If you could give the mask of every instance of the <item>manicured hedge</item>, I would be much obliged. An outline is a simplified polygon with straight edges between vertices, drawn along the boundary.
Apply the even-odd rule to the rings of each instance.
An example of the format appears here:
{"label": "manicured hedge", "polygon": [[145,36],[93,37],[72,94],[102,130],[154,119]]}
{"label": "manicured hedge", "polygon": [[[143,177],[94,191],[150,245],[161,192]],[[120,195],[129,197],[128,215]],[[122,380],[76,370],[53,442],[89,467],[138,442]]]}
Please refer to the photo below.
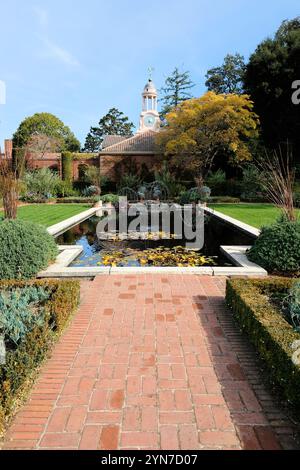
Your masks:
{"label": "manicured hedge", "polygon": [[99,196],[98,198],[88,197],[67,197],[65,198],[57,198],[56,201],[57,203],[62,204],[78,204],[76,203],[83,204],[94,204],[99,200]]}
{"label": "manicured hedge", "polygon": [[267,278],[269,279],[250,280],[236,279],[227,281],[226,300],[242,330],[246,332],[257,350],[266,363],[269,370],[271,379],[275,384],[279,386],[283,394],[284,398],[296,407],[300,407],[300,365],[295,365],[291,358],[295,352],[292,347],[294,341],[300,340],[300,333],[296,332],[288,322],[283,317],[278,309],[269,302],[269,294],[274,293],[286,293],[291,286],[294,280],[285,278]]}
{"label": "manicured hedge", "polygon": [[73,159],[73,155],[71,152],[65,151],[66,152],[62,152],[61,158],[62,172],[62,177],[63,181],[65,181],[71,184],[73,179],[72,166]]}
{"label": "manicured hedge", "polygon": [[62,331],[71,315],[72,315],[78,306],[79,302],[80,286],[78,281],[69,280],[65,281],[43,280],[37,280],[33,281],[0,281],[0,290],[7,290],[29,286],[40,286],[50,291],[50,297],[45,306],[48,320],[44,325],[34,328],[19,345],[16,349],[8,349],[6,356],[6,361],[5,365],[0,365],[0,432],[4,429],[5,423],[8,418],[12,413],[16,402],[23,389],[23,385],[32,379],[34,372],[42,361],[46,356],[50,346]]}
{"label": "manicured hedge", "polygon": [[209,202],[214,203],[239,203],[242,201],[238,198],[229,196],[214,196],[209,199]]}

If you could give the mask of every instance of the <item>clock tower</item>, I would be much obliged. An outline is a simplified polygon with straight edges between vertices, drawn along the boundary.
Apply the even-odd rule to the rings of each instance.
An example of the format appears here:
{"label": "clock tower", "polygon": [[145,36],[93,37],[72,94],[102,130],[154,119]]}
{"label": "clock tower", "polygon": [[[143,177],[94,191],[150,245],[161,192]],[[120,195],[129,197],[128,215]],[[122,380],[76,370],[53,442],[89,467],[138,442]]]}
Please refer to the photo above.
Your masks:
{"label": "clock tower", "polygon": [[160,130],[160,119],[159,114],[157,110],[157,102],[158,94],[155,85],[150,77],[147,83],[144,88],[142,95],[142,112],[141,112],[139,129],[137,133],[140,133],[151,130],[157,132]]}

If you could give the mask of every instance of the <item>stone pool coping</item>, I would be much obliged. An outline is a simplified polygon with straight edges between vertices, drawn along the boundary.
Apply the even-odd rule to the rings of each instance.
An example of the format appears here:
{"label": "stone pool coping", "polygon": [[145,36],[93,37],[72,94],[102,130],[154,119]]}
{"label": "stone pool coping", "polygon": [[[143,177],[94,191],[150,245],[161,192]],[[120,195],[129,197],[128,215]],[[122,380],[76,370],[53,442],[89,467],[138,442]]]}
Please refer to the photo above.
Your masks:
{"label": "stone pool coping", "polygon": [[[68,266],[84,251],[82,247],[75,245],[63,245],[58,247],[60,252],[54,264],[50,265],[47,269],[39,273],[38,277],[42,278],[81,277],[94,277],[100,275],[129,274],[153,274],[157,273],[164,274],[193,274],[215,276],[249,276],[264,277],[268,275],[267,271],[258,265],[249,261],[247,257],[246,253],[250,246],[237,245],[235,246],[221,246],[220,248],[222,253],[231,260],[234,266],[224,267],[195,267],[191,268],[173,267],[73,267]],[[48,228],[48,232],[52,235],[56,237],[106,208],[103,206],[102,208],[94,207],[66,220]],[[232,218],[212,209],[205,207],[205,211],[218,218],[234,226],[255,238],[260,234],[259,230],[249,225]]]}
{"label": "stone pool coping", "polygon": [[227,223],[234,226],[248,235],[253,236],[251,237],[256,238],[261,234],[260,230],[250,225],[240,221],[237,219],[233,218],[215,210],[208,207],[205,207],[205,212],[206,212]]}
{"label": "stone pool coping", "polygon": [[269,275],[264,269],[248,260],[246,252],[251,246],[222,246],[221,251],[236,265],[231,267],[193,267],[195,268],[183,267],[69,267],[70,263],[82,253],[83,249],[75,245],[69,246],[59,246],[60,253],[57,258],[55,263],[49,266],[46,270],[39,273],[38,277],[42,278],[73,277],[94,277],[100,275],[129,274],[154,274],[158,273],[163,274],[193,274],[215,276],[250,276],[263,277]]}
{"label": "stone pool coping", "polygon": [[48,228],[47,230],[49,234],[55,237],[57,237],[64,233],[66,231],[70,229],[96,214],[99,210],[99,207],[93,207],[74,216],[56,224],[49,227]]}

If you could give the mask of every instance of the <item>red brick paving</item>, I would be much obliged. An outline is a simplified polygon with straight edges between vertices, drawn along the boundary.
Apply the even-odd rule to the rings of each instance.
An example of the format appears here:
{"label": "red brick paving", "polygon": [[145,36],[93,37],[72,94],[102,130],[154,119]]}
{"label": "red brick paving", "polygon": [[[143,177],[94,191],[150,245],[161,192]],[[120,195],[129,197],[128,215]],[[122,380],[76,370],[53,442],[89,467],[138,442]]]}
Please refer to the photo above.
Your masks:
{"label": "red brick paving", "polygon": [[287,417],[278,408],[259,376],[259,369],[250,346],[234,325],[230,314],[224,307],[224,279],[189,275],[169,275],[138,275],[100,276],[90,283],[83,283],[83,301],[77,314],[44,366],[27,402],[15,417],[6,435],[3,449],[178,449],[268,449],[295,448],[293,437],[294,428]]}

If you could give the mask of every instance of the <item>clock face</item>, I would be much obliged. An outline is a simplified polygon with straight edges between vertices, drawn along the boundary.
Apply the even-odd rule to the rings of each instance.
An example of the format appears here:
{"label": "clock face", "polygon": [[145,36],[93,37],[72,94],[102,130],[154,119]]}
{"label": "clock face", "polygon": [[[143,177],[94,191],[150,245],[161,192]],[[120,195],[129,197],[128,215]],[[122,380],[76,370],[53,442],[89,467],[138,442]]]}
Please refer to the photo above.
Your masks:
{"label": "clock face", "polygon": [[146,127],[153,127],[155,123],[155,119],[154,116],[150,115],[146,115],[144,118],[144,123]]}

